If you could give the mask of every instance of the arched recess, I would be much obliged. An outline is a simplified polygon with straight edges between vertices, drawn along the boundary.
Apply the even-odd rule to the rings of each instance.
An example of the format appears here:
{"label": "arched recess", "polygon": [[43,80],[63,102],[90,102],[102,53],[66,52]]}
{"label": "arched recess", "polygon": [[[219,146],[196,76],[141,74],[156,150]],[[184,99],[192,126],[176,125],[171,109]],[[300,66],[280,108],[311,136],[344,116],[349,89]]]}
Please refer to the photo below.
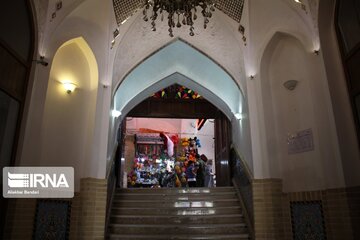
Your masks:
{"label": "arched recess", "polygon": [[[256,56],[258,56],[256,60],[258,66],[262,67],[262,65],[265,53],[268,49],[272,46],[273,40],[282,35],[286,35],[290,36],[294,38],[301,44],[305,51],[309,52],[310,53],[314,51],[319,49],[318,43],[316,43],[308,36],[299,32],[295,31],[294,30],[282,27],[275,27],[264,36],[262,43],[260,46],[259,54]],[[307,33],[311,36],[309,32],[305,32]]]}
{"label": "arched recess", "polygon": [[[262,110],[264,122],[263,130],[264,142],[267,160],[262,162],[270,177],[283,179],[283,187],[285,192],[296,191],[306,191],[325,188],[331,185],[342,184],[341,166],[337,158],[337,152],[334,142],[334,130],[331,120],[332,116],[328,109],[330,105],[327,88],[325,84],[326,80],[321,63],[316,55],[308,52],[304,46],[296,37],[282,33],[275,33],[266,48],[262,57],[260,73],[261,77],[261,86]],[[314,150],[289,155],[287,141],[289,136],[306,129],[312,129]],[[297,80],[299,85],[292,91],[286,89],[283,84],[288,80]]]}
{"label": "arched recess", "polygon": [[[79,179],[87,176],[91,164],[87,164],[86,161],[90,157],[95,117],[98,80],[98,66],[94,54],[86,42],[82,37],[69,40],[65,43],[57,50],[51,67],[43,118],[43,126],[41,134],[41,158],[39,164],[50,166],[73,166],[75,170],[75,187],[79,190]],[[77,85],[77,89],[72,93],[68,94],[64,89],[62,83],[68,81],[72,82]]]}
{"label": "arched recess", "polygon": [[[209,58],[184,42],[177,40],[157,52],[145,60],[128,74],[116,91],[114,98],[114,103],[116,110],[123,111],[128,104],[134,98],[151,86],[175,73],[180,73],[196,82],[205,89],[213,93],[227,105],[229,110],[227,114],[231,120],[231,113],[237,113],[241,107],[241,100],[243,95],[240,89],[231,76],[218,65]],[[214,105],[218,104],[214,101]]]}

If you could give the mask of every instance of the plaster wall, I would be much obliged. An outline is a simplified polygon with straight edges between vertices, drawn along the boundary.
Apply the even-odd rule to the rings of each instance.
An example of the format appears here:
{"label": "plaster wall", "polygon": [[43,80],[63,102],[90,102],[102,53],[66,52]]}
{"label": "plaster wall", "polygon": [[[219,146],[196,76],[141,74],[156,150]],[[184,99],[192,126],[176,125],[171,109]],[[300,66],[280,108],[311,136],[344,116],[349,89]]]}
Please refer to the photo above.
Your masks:
{"label": "plaster wall", "polygon": [[[41,27],[39,35],[39,55],[45,56],[45,60],[49,62],[49,66],[47,68],[37,64],[34,73],[34,84],[31,90],[32,94],[29,105],[29,113],[26,124],[22,155],[19,164],[26,165],[40,164],[39,162],[43,155],[41,147],[38,143],[34,143],[33,139],[39,139],[42,134],[43,128],[43,121],[47,96],[47,92],[52,64],[55,54],[61,45],[69,40],[82,36],[89,46],[93,53],[98,64],[98,72],[97,77],[99,80],[95,85],[97,98],[94,112],[95,118],[91,138],[91,142],[86,143],[90,146],[86,165],[84,167],[84,175],[99,178],[104,178],[106,171],[106,158],[108,134],[110,114],[111,98],[111,83],[112,61],[114,52],[110,48],[112,36],[111,29],[115,29],[116,24],[111,1],[103,1],[90,0],[86,1],[71,1],[64,3],[63,8],[57,14],[58,18],[52,19],[51,14],[54,10],[54,1],[49,2],[47,14],[43,12],[46,5],[36,8],[41,10],[40,18],[46,18],[41,20]],[[81,156],[82,150],[78,149],[76,154]],[[84,111],[78,106],[77,112]],[[55,139],[58,136],[50,136]]]}
{"label": "plaster wall", "polygon": [[[43,128],[41,134],[41,157],[37,163],[43,166],[73,166],[75,171],[75,179],[76,189],[79,189],[79,183],[81,178],[88,176],[87,170],[88,161],[91,155],[91,144],[93,140],[97,86],[97,68],[86,56],[80,46],[81,43],[86,44],[82,39],[75,41],[71,41],[60,48],[55,57],[52,66],[48,87],[43,120]],[[74,92],[69,94],[63,89],[62,82],[69,81],[76,83],[78,89]]]}
{"label": "plaster wall", "polygon": [[[151,31],[151,26],[150,22],[145,22],[142,18],[141,10],[132,17],[125,24],[120,27],[120,31],[125,33],[118,38],[117,50],[115,61],[115,66],[113,76],[113,85],[115,89],[133,69],[143,61],[143,59],[152,55],[158,50],[170,43],[175,39],[180,38],[184,40],[204,53],[209,57],[224,67],[240,86],[244,90],[246,84],[244,76],[244,61],[242,51],[241,36],[237,32],[238,24],[217,9],[210,20],[207,29],[203,28],[202,16],[200,16],[194,25],[195,29],[195,37],[189,36],[189,29],[185,27],[174,29],[174,38],[171,38],[168,34],[168,27],[165,21],[163,22],[159,21],[156,26],[157,30],[155,32]],[[191,61],[195,68],[197,61]],[[166,19],[166,15],[163,17]],[[137,46],[135,49],[133,46]]]}
{"label": "plaster wall", "polygon": [[[334,126],[332,113],[330,109],[331,105],[326,84],[326,78],[322,69],[321,58],[304,50],[300,42],[294,38],[283,34],[279,34],[275,36],[264,55],[264,65],[261,72],[262,95],[264,104],[264,114],[267,146],[269,161],[269,172],[272,177],[283,178],[283,188],[285,192],[298,191],[307,191],[344,186],[344,181],[339,153],[337,147],[336,134]],[[295,154],[288,154],[287,139],[289,135],[308,128],[312,129],[314,142],[314,150]],[[298,86],[291,92],[283,86],[284,82],[291,79],[299,80]]]}
{"label": "plaster wall", "polygon": [[[245,2],[242,24],[245,28],[246,46],[244,50],[244,59],[247,80],[246,87],[246,100],[249,112],[248,115],[251,139],[251,143],[253,163],[253,173],[255,178],[269,178],[276,177],[270,171],[270,160],[265,133],[266,117],[264,114],[264,103],[261,91],[261,86],[262,78],[260,70],[261,70],[263,54],[270,41],[277,32],[284,32],[294,36],[301,41],[306,51],[311,52],[318,46],[318,40],[313,18],[303,10],[299,4],[294,1],[274,0],[275,1],[257,0]],[[251,74],[254,78],[250,79]]]}
{"label": "plaster wall", "polygon": [[254,167],[253,156],[258,153],[252,152],[252,135],[250,127],[251,122],[250,121],[248,106],[248,103],[246,99],[242,97],[241,105],[240,106],[239,113],[241,113],[241,119],[237,119],[234,115],[231,120],[232,132],[232,142],[233,146],[237,151],[237,152],[246,165],[251,174],[254,174]]}

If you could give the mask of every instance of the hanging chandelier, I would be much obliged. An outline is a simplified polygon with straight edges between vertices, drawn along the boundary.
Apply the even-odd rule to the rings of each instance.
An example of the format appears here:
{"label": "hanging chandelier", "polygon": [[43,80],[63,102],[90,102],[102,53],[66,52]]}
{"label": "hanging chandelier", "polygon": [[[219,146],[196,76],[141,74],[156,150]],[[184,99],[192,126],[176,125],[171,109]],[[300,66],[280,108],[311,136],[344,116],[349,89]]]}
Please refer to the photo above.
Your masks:
{"label": "hanging chandelier", "polygon": [[[186,25],[190,26],[190,30],[189,35],[194,37],[194,22],[197,18],[197,7],[201,7],[201,13],[204,19],[204,29],[206,29],[209,20],[212,16],[212,12],[215,11],[215,0],[145,0],[144,8],[143,13],[143,17],[144,21],[151,21],[152,29],[154,31],[156,31],[156,20],[160,14],[161,21],[164,21],[164,12],[168,13],[167,19],[169,28],[168,30],[171,37],[173,37],[173,30],[175,27],[179,28]],[[150,15],[147,13],[150,12]]]}

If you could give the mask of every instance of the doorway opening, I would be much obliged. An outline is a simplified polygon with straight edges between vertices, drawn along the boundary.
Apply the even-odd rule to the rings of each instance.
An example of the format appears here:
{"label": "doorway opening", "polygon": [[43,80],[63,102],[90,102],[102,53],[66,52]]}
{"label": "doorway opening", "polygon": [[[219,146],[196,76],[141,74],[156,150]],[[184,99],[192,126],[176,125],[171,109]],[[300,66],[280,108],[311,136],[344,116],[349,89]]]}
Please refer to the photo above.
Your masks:
{"label": "doorway opening", "polygon": [[231,182],[229,158],[231,141],[231,125],[224,113],[196,92],[184,86],[174,84],[155,93],[133,108],[123,120],[119,130],[118,163],[118,187],[141,188],[186,187],[192,186],[201,187],[230,186]]}

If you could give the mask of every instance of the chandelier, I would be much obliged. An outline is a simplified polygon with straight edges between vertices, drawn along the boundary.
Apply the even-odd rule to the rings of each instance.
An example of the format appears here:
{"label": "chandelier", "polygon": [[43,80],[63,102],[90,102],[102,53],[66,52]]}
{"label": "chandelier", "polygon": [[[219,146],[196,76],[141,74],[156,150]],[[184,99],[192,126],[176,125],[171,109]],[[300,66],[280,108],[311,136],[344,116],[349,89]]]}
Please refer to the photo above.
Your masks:
{"label": "chandelier", "polygon": [[[197,18],[197,7],[201,7],[201,13],[204,19],[204,29],[206,29],[209,20],[212,16],[212,12],[215,11],[215,0],[145,0],[143,12],[143,17],[144,21],[151,21],[152,29],[154,31],[156,31],[156,24],[155,22],[160,14],[161,21],[164,21],[164,12],[168,13],[167,19],[169,28],[168,30],[171,37],[173,37],[173,30],[175,27],[179,28],[182,26],[186,25],[190,26],[190,30],[189,35],[194,37],[194,22]],[[148,12],[150,12],[150,17],[148,17]]]}

